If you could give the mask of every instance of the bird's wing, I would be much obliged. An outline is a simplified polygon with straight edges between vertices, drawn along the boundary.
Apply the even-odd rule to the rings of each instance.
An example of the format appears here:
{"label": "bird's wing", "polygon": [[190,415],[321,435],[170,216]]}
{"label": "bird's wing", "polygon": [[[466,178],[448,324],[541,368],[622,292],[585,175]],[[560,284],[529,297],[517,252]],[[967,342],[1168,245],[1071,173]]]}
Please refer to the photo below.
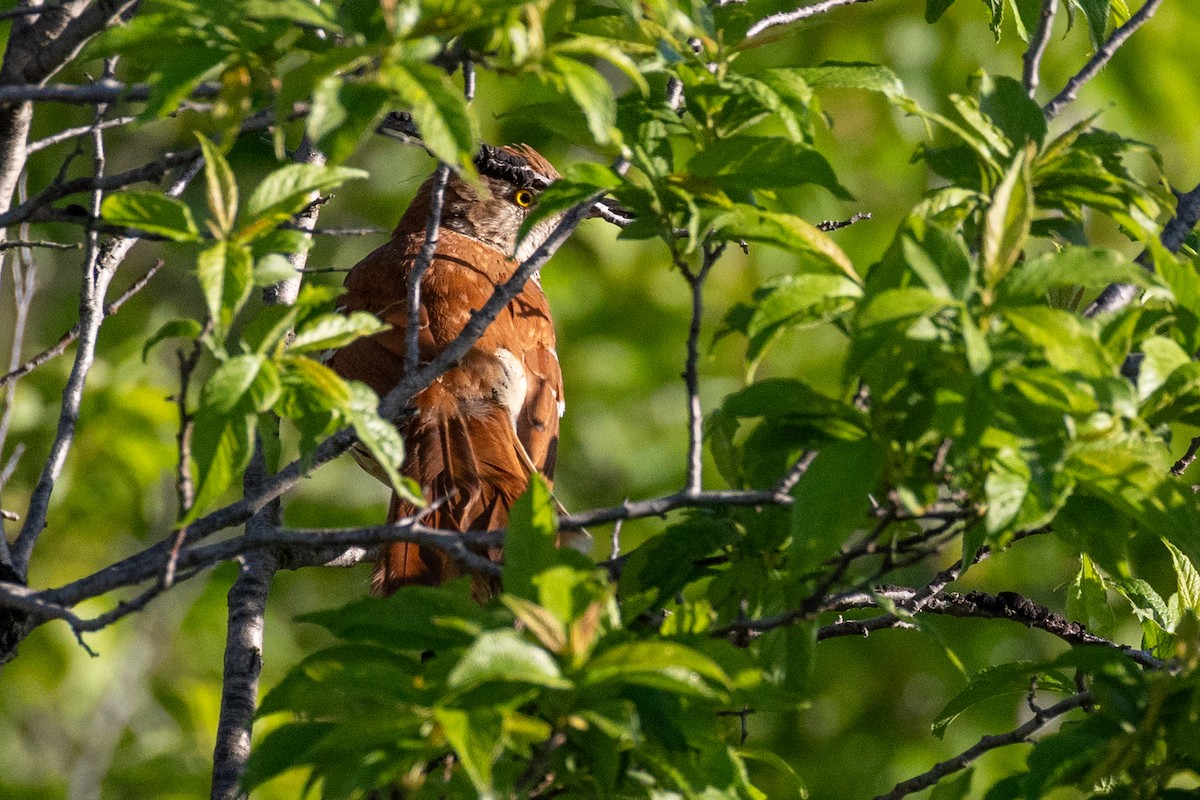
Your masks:
{"label": "bird's wing", "polygon": [[[533,469],[552,474],[558,434],[558,405],[562,392],[552,324],[541,287],[533,282],[507,307],[463,359],[413,399],[414,413],[399,424],[407,447],[403,473],[417,481],[437,505],[424,521],[434,527],[464,531],[493,529],[507,524],[509,508],[525,489]],[[365,382],[383,396],[402,378],[405,347],[405,286],[419,242],[398,237],[364,259],[349,274],[340,304],[346,311],[367,310],[389,323],[390,328],[341,348],[328,363],[344,377]],[[503,254],[443,228],[437,252],[423,280],[419,339],[422,361],[433,358],[460,333],[473,311],[480,308],[517,266]],[[402,543],[384,549],[372,585],[379,594],[409,583],[435,584],[460,573],[456,564],[442,553]],[[393,501],[390,521],[415,513],[415,508]],[[497,587],[484,584],[476,593],[488,594]]]}

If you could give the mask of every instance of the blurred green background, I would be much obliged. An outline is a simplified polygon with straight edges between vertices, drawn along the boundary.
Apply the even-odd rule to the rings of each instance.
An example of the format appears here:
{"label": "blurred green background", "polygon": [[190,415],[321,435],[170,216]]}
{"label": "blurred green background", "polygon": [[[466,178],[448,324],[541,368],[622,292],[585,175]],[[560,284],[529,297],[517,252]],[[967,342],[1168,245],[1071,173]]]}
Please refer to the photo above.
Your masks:
{"label": "blurred green background", "polygon": [[[193,797],[206,793],[218,710],[227,592],[237,567],[227,564],[170,592],[143,612],[87,639],[100,657],[89,658],[62,623],[40,627],[0,675],[0,798]],[[613,227],[591,220],[554,258],[542,275],[556,318],[567,393],[556,488],[567,509],[578,510],[671,491],[682,483],[686,419],[681,374],[689,300],[659,243],[618,241]],[[812,705],[800,714],[757,709],[749,719],[750,744],[776,751],[793,763],[815,797],[870,797],[972,744],[981,734],[1012,728],[1019,701],[985,703],[936,741],[928,723],[970,672],[1005,659],[1041,657],[1064,647],[1048,636],[998,621],[942,620],[940,637],[897,631],[821,644]],[[203,305],[191,275],[193,255],[183,247],[142,242],[124,264],[113,286],[119,291],[161,256],[168,267],[103,328],[79,433],[33,561],[30,585],[59,586],[154,542],[170,530],[174,516],[175,352],[170,342],[140,361],[144,337],[171,317],[196,315]],[[743,58],[815,65],[827,60],[882,62],[900,75],[909,94],[936,111],[978,70],[1020,76],[1022,45],[1008,20],[1002,43],[995,44],[979,0],[959,0],[935,26],[924,23],[924,3],[881,0],[845,8],[795,27]],[[1200,60],[1193,55],[1200,26],[1192,3],[1168,0],[1056,124],[1060,128],[1101,110],[1100,125],[1158,147],[1171,182],[1186,189],[1200,179]],[[909,161],[925,130],[873,94],[849,91],[820,96],[830,124],[819,144],[857,201],[847,204],[812,188],[783,193],[781,204],[815,222],[868,211],[873,218],[833,234],[862,272],[880,256],[901,217],[933,183],[923,164]],[[372,174],[339,190],[322,211],[320,228],[391,227],[432,165],[425,153],[373,136],[348,163]],[[321,631],[292,621],[299,614],[345,602],[365,592],[368,566],[280,574],[269,599],[263,688],[324,641]],[[598,155],[569,145],[574,123],[523,110],[539,98],[528,85],[484,73],[475,106],[486,142],[528,141],[560,166]],[[320,470],[286,498],[286,520],[293,525],[354,525],[382,520],[387,502],[383,488],[345,459]],[[23,511],[51,439],[70,359],[64,356],[37,370],[18,384],[10,440],[27,448],[2,506]],[[1017,576],[1029,597],[1059,610],[1075,564],[1050,536],[973,569],[967,587],[1009,588]],[[23,350],[26,357],[53,343],[76,320],[81,252],[35,252],[38,292]],[[764,246],[726,255],[708,283],[705,346],[726,310],[766,278],[790,269],[791,256]],[[830,327],[791,336],[771,352],[759,375],[799,375],[816,387],[835,385],[842,356],[842,336]],[[110,172],[136,166],[165,148],[191,146],[183,118],[120,130],[107,137]],[[1083,64],[1091,51],[1082,23],[1068,34],[1063,12],[1041,76],[1044,102]],[[700,367],[707,409],[743,381],[742,344],[730,336],[707,351]],[[348,237],[320,236],[308,259],[310,268],[347,268],[387,238],[383,234]],[[230,157],[244,192],[273,164],[271,142],[250,138],[237,145]],[[91,120],[89,109],[44,104],[36,110],[34,139]],[[31,193],[51,181],[74,146],[67,142],[34,155],[28,178]],[[0,352],[8,352],[12,313],[11,272],[0,277]],[[621,544],[628,550],[663,524],[653,519],[625,525]],[[275,781],[256,795],[263,798],[297,797],[302,775]],[[76,239],[75,227],[35,227],[32,238]],[[1022,759],[1012,748],[985,757],[983,771]],[[791,4],[751,2],[750,13],[762,15]],[[112,608],[116,597],[79,608],[88,616]],[[598,558],[608,554],[608,528],[596,531]],[[1095,230],[1096,243],[1117,244],[1112,231]],[[340,273],[309,275],[313,282],[339,283]],[[85,153],[68,174],[90,168]],[[199,185],[184,197],[201,206]],[[79,70],[59,79],[85,81]],[[710,467],[706,483],[721,486]]]}

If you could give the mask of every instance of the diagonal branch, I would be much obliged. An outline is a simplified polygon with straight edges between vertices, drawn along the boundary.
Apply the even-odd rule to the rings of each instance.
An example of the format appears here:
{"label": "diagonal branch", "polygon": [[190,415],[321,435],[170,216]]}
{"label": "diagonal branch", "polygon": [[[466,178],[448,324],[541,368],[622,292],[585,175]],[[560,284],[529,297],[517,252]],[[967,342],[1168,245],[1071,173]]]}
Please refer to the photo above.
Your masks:
{"label": "diagonal branch", "polygon": [[1061,91],[1049,102],[1042,109],[1047,120],[1051,120],[1058,116],[1077,96],[1082,87],[1093,79],[1137,29],[1147,22],[1154,14],[1162,0],[1146,0],[1143,6],[1112,34],[1078,73],[1070,79]]}
{"label": "diagonal branch", "polygon": [[823,0],[813,5],[771,15],[760,20],[752,25],[746,32],[745,39],[749,40],[774,27],[785,25],[820,14],[825,13],[839,7],[860,3],[870,2],[870,0]]}
{"label": "diagonal branch", "polygon": [[1090,704],[1092,700],[1090,693],[1085,690],[1073,695],[1046,709],[1038,709],[1031,719],[1009,732],[984,736],[975,745],[951,759],[941,762],[926,772],[898,784],[887,794],[878,796],[874,800],[897,800],[932,786],[947,776],[964,769],[985,753],[998,748],[1028,741],[1031,736],[1058,718],[1072,711]]}

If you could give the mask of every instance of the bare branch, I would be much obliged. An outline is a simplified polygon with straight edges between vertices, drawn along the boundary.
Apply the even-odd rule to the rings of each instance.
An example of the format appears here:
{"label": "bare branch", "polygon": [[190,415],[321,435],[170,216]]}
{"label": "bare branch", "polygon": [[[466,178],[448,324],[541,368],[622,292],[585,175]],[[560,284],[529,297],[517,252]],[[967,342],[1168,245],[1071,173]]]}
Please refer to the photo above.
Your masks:
{"label": "bare branch", "polygon": [[[102,253],[97,233],[93,230],[88,233],[88,254],[84,264],[79,311],[79,345],[71,372],[63,392],[56,434],[38,482],[31,497],[24,525],[12,547],[13,567],[22,578],[26,578],[33,547],[44,526],[51,495],[73,441],[85,384],[95,358],[95,349],[100,327],[105,315],[104,298],[111,280],[128,247],[121,249],[120,239],[109,240]],[[96,130],[93,137],[94,150],[93,173],[96,185],[93,190],[92,205],[94,214],[98,214],[102,197],[100,185],[105,165],[102,131]],[[102,120],[106,105],[99,105],[96,112],[96,123]],[[111,74],[113,63],[110,59],[105,68],[106,77]]]}
{"label": "bare branch", "polygon": [[[277,561],[271,550],[257,549],[241,557],[241,570],[228,595],[228,624],[223,673],[221,706],[214,750],[211,795],[212,800],[236,800],[246,797],[239,786],[249,755],[253,721],[263,660],[263,638],[265,609],[271,582],[277,569]],[[251,540],[262,534],[268,534],[277,527],[282,512],[277,498],[247,521],[245,538]],[[244,491],[248,494],[258,493],[265,475],[265,458],[260,440],[244,477]]]}
{"label": "bare branch", "polygon": [[1147,22],[1154,14],[1162,0],[1146,0],[1143,6],[1127,20],[1125,24],[1116,29],[1109,38],[1077,74],[1070,79],[1062,90],[1049,102],[1042,109],[1047,120],[1054,119],[1072,102],[1076,99],[1078,93],[1085,84],[1093,79],[1137,29]]}
{"label": "bare branch", "polygon": [[97,127],[101,130],[106,130],[115,127],[119,127],[130,123],[138,118],[134,116],[122,116],[103,121],[99,126],[81,126],[67,129],[28,144],[27,152],[31,154],[60,143],[84,135],[88,135]]}
{"label": "bare branch", "polygon": [[[150,98],[151,86],[144,84],[129,85],[116,81],[110,80],[87,85],[59,84],[33,85],[29,84],[0,86],[0,103],[29,101],[34,102],[54,102],[81,105],[106,104],[122,102],[144,102]],[[220,85],[211,81],[199,85],[190,97],[197,99],[208,99],[218,96]]]}
{"label": "bare branch", "polygon": [[[1170,470],[1171,475],[1181,476],[1191,464],[1195,461],[1198,449],[1200,451],[1200,436],[1193,438],[1183,456],[1177,460]],[[4,481],[0,481],[1,488]]]}
{"label": "bare branch", "polygon": [[703,413],[699,392],[699,377],[698,373],[699,345],[703,312],[703,292],[706,278],[726,247],[726,243],[706,243],[703,248],[702,260],[698,270],[692,271],[677,253],[674,258],[690,288],[692,304],[690,324],[687,340],[687,353],[683,378],[687,389],[688,425],[689,432],[686,477],[683,492],[688,495],[699,495],[702,489],[703,443]]}
{"label": "bare branch", "polygon": [[[885,598],[907,613],[925,613],[963,618],[1006,619],[1053,635],[1073,645],[1092,645],[1118,650],[1148,669],[1163,669],[1166,663],[1147,651],[1120,644],[1088,632],[1084,625],[1070,620],[1013,592],[994,594],[977,591],[961,594],[950,592],[927,600],[918,612],[911,611],[918,591],[907,587],[884,586],[868,591],[843,594],[824,606],[825,611],[844,611],[880,607],[879,598]],[[818,633],[818,640],[851,635],[866,635],[871,631],[893,627],[915,627],[900,616],[889,614],[864,620],[841,621],[822,627]]]}
{"label": "bare branch", "polygon": [[50,241],[30,240],[12,240],[8,241],[0,242],[0,251],[3,251],[16,248],[38,248],[64,250],[75,249],[81,249],[82,245],[79,243],[66,243]]}
{"label": "bare branch", "polygon": [[[139,182],[157,182],[173,169],[182,165],[193,163],[201,156],[199,147],[177,152],[170,152],[150,162],[123,172],[105,176],[87,176],[69,180],[56,180],[34,197],[0,214],[0,228],[37,218],[40,211],[61,198],[79,193],[120,189]],[[276,115],[271,109],[251,115],[242,125],[238,135],[266,130],[275,125]],[[293,109],[291,117],[302,116],[307,113],[307,105],[297,104]]]}
{"label": "bare branch", "polygon": [[1034,99],[1039,82],[1040,64],[1049,41],[1057,8],[1058,0],[1043,0],[1038,25],[1031,38],[1029,46],[1023,57],[1023,82],[1029,97]]}
{"label": "bare branch", "polygon": [[1092,699],[1089,692],[1082,691],[1048,708],[1041,710],[1025,723],[1006,733],[984,736],[972,747],[955,757],[940,763],[922,774],[896,785],[888,794],[878,796],[874,800],[897,800],[934,785],[947,776],[964,769],[986,752],[1001,747],[1025,742],[1035,733],[1059,717],[1090,703]]}
{"label": "bare branch", "polygon": [[[63,353],[80,336],[81,325],[77,322],[70,330],[63,334],[55,344],[12,369],[0,378],[0,387],[6,386]],[[163,261],[159,260],[112,302],[104,308],[104,317],[115,315],[125,303],[144,288],[163,266]]]}
{"label": "bare branch", "polygon": [[425,239],[408,276],[405,339],[404,370],[406,374],[414,372],[417,368],[420,359],[419,344],[421,293],[421,283],[425,273],[431,264],[436,251],[446,185],[449,175],[449,166],[440,162],[435,172],[430,201],[430,208],[425,231]]}
{"label": "bare branch", "polygon": [[790,11],[777,13],[764,18],[755,23],[747,30],[745,39],[749,40],[774,27],[788,24],[820,14],[828,12],[836,8],[853,4],[869,2],[871,0],[824,0],[815,4]]}

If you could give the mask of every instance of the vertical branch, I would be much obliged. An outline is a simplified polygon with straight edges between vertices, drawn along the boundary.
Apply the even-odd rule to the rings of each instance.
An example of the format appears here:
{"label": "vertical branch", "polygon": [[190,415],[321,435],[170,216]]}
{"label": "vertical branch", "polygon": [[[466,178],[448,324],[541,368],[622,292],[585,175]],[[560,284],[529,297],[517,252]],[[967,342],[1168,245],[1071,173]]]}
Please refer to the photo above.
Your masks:
{"label": "vertical branch", "polygon": [[[242,557],[239,574],[228,594],[228,623],[219,721],[214,749],[211,800],[241,800],[247,796],[240,787],[249,755],[263,659],[263,641],[265,610],[271,583],[279,565],[276,556],[268,550],[256,549]],[[268,303],[291,305],[298,297],[307,254],[306,250],[289,255],[289,260],[297,271],[296,276],[266,289],[263,298]],[[244,496],[253,497],[262,494],[267,478],[267,467],[261,437],[267,434],[260,427],[253,458],[243,477]],[[245,527],[247,539],[269,535],[281,526],[282,514],[280,501],[277,496],[248,520]],[[325,164],[325,156],[306,137],[297,151],[296,160],[311,164]],[[312,203],[297,219],[300,228],[308,230],[315,228],[320,207],[319,203]]]}
{"label": "vertical branch", "polygon": [[[307,261],[307,251],[292,253],[287,256],[288,261],[297,271],[295,275],[263,290],[263,299],[267,304],[293,305],[297,300],[302,280],[302,271]],[[309,198],[310,203],[293,221],[299,229],[310,231],[315,228],[320,211],[320,204],[316,202],[318,195],[315,191]],[[320,166],[325,164],[326,156],[313,145],[306,135],[295,153],[294,161]]]}
{"label": "vertical branch", "polygon": [[677,255],[676,262],[690,287],[692,303],[691,318],[687,343],[687,356],[683,375],[688,397],[688,419],[689,439],[685,485],[683,491],[687,495],[698,495],[702,490],[703,430],[703,412],[699,394],[699,377],[698,373],[699,343],[702,321],[704,284],[712,267],[725,249],[725,243],[714,244],[706,243],[703,248],[703,257],[698,270],[694,271]]}
{"label": "vertical branch", "polygon": [[[45,525],[50,498],[73,442],[85,384],[94,360],[99,330],[105,315],[104,301],[107,289],[115,271],[116,263],[108,263],[109,252],[102,253],[94,223],[89,223],[87,254],[84,266],[79,310],[80,334],[75,360],[63,394],[56,434],[42,472],[31,498],[25,523],[12,548],[13,567],[23,577],[28,574],[29,560],[35,543]],[[107,108],[106,104],[98,104],[93,124],[93,174],[97,180],[103,175],[105,160],[102,131],[99,127]],[[97,188],[92,195],[92,218],[97,220],[103,192]],[[105,76],[109,75],[114,64],[110,60],[105,67]]]}
{"label": "vertical branch", "polygon": [[[22,247],[15,253],[11,268],[14,311],[13,328],[9,362],[9,372],[14,371],[20,363],[25,333],[36,286],[36,268],[29,249]],[[16,380],[5,386],[4,396],[0,401],[0,458],[4,455],[15,397]],[[18,445],[0,469],[0,500],[3,496],[3,490],[23,451],[22,447]],[[4,528],[4,517],[0,514],[0,563],[12,567],[12,558]],[[3,274],[3,262],[4,254],[0,253],[0,278]],[[27,225],[22,225],[22,239],[28,239],[25,235]],[[24,194],[24,175],[19,189]]]}
{"label": "vertical branch", "polygon": [[1039,21],[1028,48],[1023,57],[1023,83],[1030,98],[1034,98],[1040,81],[1039,74],[1041,61],[1047,47],[1057,9],[1058,0],[1043,0]]}
{"label": "vertical branch", "polygon": [[406,346],[404,364],[404,374],[413,374],[419,363],[420,295],[423,276],[432,262],[437,246],[445,189],[449,173],[449,166],[440,162],[435,174],[425,234],[425,240],[409,274],[407,290],[407,298],[405,338]]}
{"label": "vertical branch", "polygon": [[[228,594],[228,630],[223,666],[222,700],[214,750],[211,800],[240,800],[246,796],[241,787],[241,780],[249,756],[253,722],[263,661],[263,641],[265,610],[271,582],[279,566],[274,554],[266,549],[257,549],[242,557],[239,574]],[[269,533],[281,523],[279,499],[274,499],[246,523],[247,537]],[[260,441],[244,477],[244,491],[247,496],[259,494],[266,476],[265,456]]]}

